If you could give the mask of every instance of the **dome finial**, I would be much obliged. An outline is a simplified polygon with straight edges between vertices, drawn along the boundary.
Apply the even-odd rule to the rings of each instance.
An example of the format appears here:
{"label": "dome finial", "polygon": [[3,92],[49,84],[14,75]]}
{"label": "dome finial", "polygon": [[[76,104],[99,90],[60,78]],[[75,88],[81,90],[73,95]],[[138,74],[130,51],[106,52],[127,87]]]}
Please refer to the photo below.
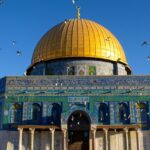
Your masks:
{"label": "dome finial", "polygon": [[80,19],[80,7],[78,6],[76,7],[77,11],[77,19]]}
{"label": "dome finial", "polygon": [[75,3],[79,1],[77,0],[72,0],[72,2],[76,7],[76,15],[77,19],[80,19],[80,7]]}

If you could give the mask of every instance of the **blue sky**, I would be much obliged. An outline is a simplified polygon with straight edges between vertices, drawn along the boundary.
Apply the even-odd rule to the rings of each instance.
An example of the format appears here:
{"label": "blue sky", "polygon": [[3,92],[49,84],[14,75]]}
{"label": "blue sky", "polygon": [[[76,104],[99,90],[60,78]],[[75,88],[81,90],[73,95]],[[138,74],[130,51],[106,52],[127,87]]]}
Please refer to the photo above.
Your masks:
{"label": "blue sky", "polygon": [[[43,34],[49,30],[49,29],[62,21],[75,17],[75,8],[71,1],[72,0],[3,0],[5,1],[0,7],[0,78],[4,76],[22,76],[28,66],[30,65],[32,54],[37,43]],[[78,3],[81,7],[81,17],[84,18],[90,19],[99,23],[104,26],[112,32],[118,39],[122,45],[125,51],[128,62],[132,69],[134,74],[150,74],[150,62],[147,58],[150,54],[150,45],[141,46],[141,43],[146,40],[146,41],[150,41],[150,0],[78,0]],[[17,57],[16,51],[22,51],[22,55]],[[14,46],[12,42],[14,40],[17,42]]]}

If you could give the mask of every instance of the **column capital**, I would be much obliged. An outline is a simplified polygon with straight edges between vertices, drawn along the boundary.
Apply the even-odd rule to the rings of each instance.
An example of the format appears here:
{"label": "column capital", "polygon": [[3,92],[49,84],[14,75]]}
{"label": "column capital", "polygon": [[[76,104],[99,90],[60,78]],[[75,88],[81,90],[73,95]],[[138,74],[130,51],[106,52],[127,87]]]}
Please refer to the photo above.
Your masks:
{"label": "column capital", "polygon": [[29,128],[31,134],[34,134],[35,128]]}
{"label": "column capital", "polygon": [[55,128],[49,128],[49,130],[53,132],[54,130],[55,132]]}
{"label": "column capital", "polygon": [[135,128],[135,129],[138,133],[141,132],[141,128]]}
{"label": "column capital", "polygon": [[97,125],[93,124],[91,126],[91,130],[96,130],[97,129]]}
{"label": "column capital", "polygon": [[67,137],[67,130],[68,129],[64,128],[62,130],[64,137]]}
{"label": "column capital", "polygon": [[103,131],[106,133],[108,133],[109,128],[108,130],[108,128],[103,128]]}
{"label": "column capital", "polygon": [[65,132],[66,134],[67,130],[66,128],[62,128],[62,132],[64,133]]}
{"label": "column capital", "polygon": [[93,127],[91,128],[91,132],[93,136],[94,138],[96,134],[96,131],[97,129]]}
{"label": "column capital", "polygon": [[122,130],[124,130],[124,132],[128,133],[129,132],[129,128],[126,127]]}
{"label": "column capital", "polygon": [[93,131],[98,129],[95,127],[91,127],[92,132]]}
{"label": "column capital", "polygon": [[18,128],[18,131],[23,132],[23,128]]}
{"label": "column capital", "polygon": [[98,129],[95,127],[91,127],[91,131],[96,131]]}
{"label": "column capital", "polygon": [[55,128],[49,128],[51,134],[54,134],[55,130]]}
{"label": "column capital", "polygon": [[91,131],[94,135],[96,133],[97,127],[96,125],[91,125]]}

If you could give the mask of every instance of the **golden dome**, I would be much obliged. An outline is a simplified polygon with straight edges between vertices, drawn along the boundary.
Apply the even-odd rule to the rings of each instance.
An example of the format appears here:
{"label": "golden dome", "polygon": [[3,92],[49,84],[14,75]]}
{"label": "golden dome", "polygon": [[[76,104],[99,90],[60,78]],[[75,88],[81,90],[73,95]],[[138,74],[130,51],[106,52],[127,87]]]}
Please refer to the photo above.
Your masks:
{"label": "golden dome", "polygon": [[105,60],[119,62],[117,61],[124,63],[122,64],[127,64],[126,58],[122,47],[119,42],[113,34],[105,28],[97,23],[89,20],[83,19],[73,19],[71,20],[67,20],[57,25],[47,32],[41,39],[37,45],[34,51],[32,59],[32,63],[31,66],[32,66],[37,63],[43,61],[65,58],[95,58]]}

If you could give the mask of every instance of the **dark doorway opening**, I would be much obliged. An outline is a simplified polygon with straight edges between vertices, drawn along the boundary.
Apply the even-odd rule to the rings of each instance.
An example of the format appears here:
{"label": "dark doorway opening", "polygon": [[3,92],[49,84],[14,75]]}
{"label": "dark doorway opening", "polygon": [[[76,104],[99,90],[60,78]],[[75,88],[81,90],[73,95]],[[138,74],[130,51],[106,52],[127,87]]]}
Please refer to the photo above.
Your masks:
{"label": "dark doorway opening", "polygon": [[68,130],[69,150],[89,150],[89,137],[90,123],[90,119],[88,115],[83,111],[75,111],[75,112],[71,114],[68,120]]}

